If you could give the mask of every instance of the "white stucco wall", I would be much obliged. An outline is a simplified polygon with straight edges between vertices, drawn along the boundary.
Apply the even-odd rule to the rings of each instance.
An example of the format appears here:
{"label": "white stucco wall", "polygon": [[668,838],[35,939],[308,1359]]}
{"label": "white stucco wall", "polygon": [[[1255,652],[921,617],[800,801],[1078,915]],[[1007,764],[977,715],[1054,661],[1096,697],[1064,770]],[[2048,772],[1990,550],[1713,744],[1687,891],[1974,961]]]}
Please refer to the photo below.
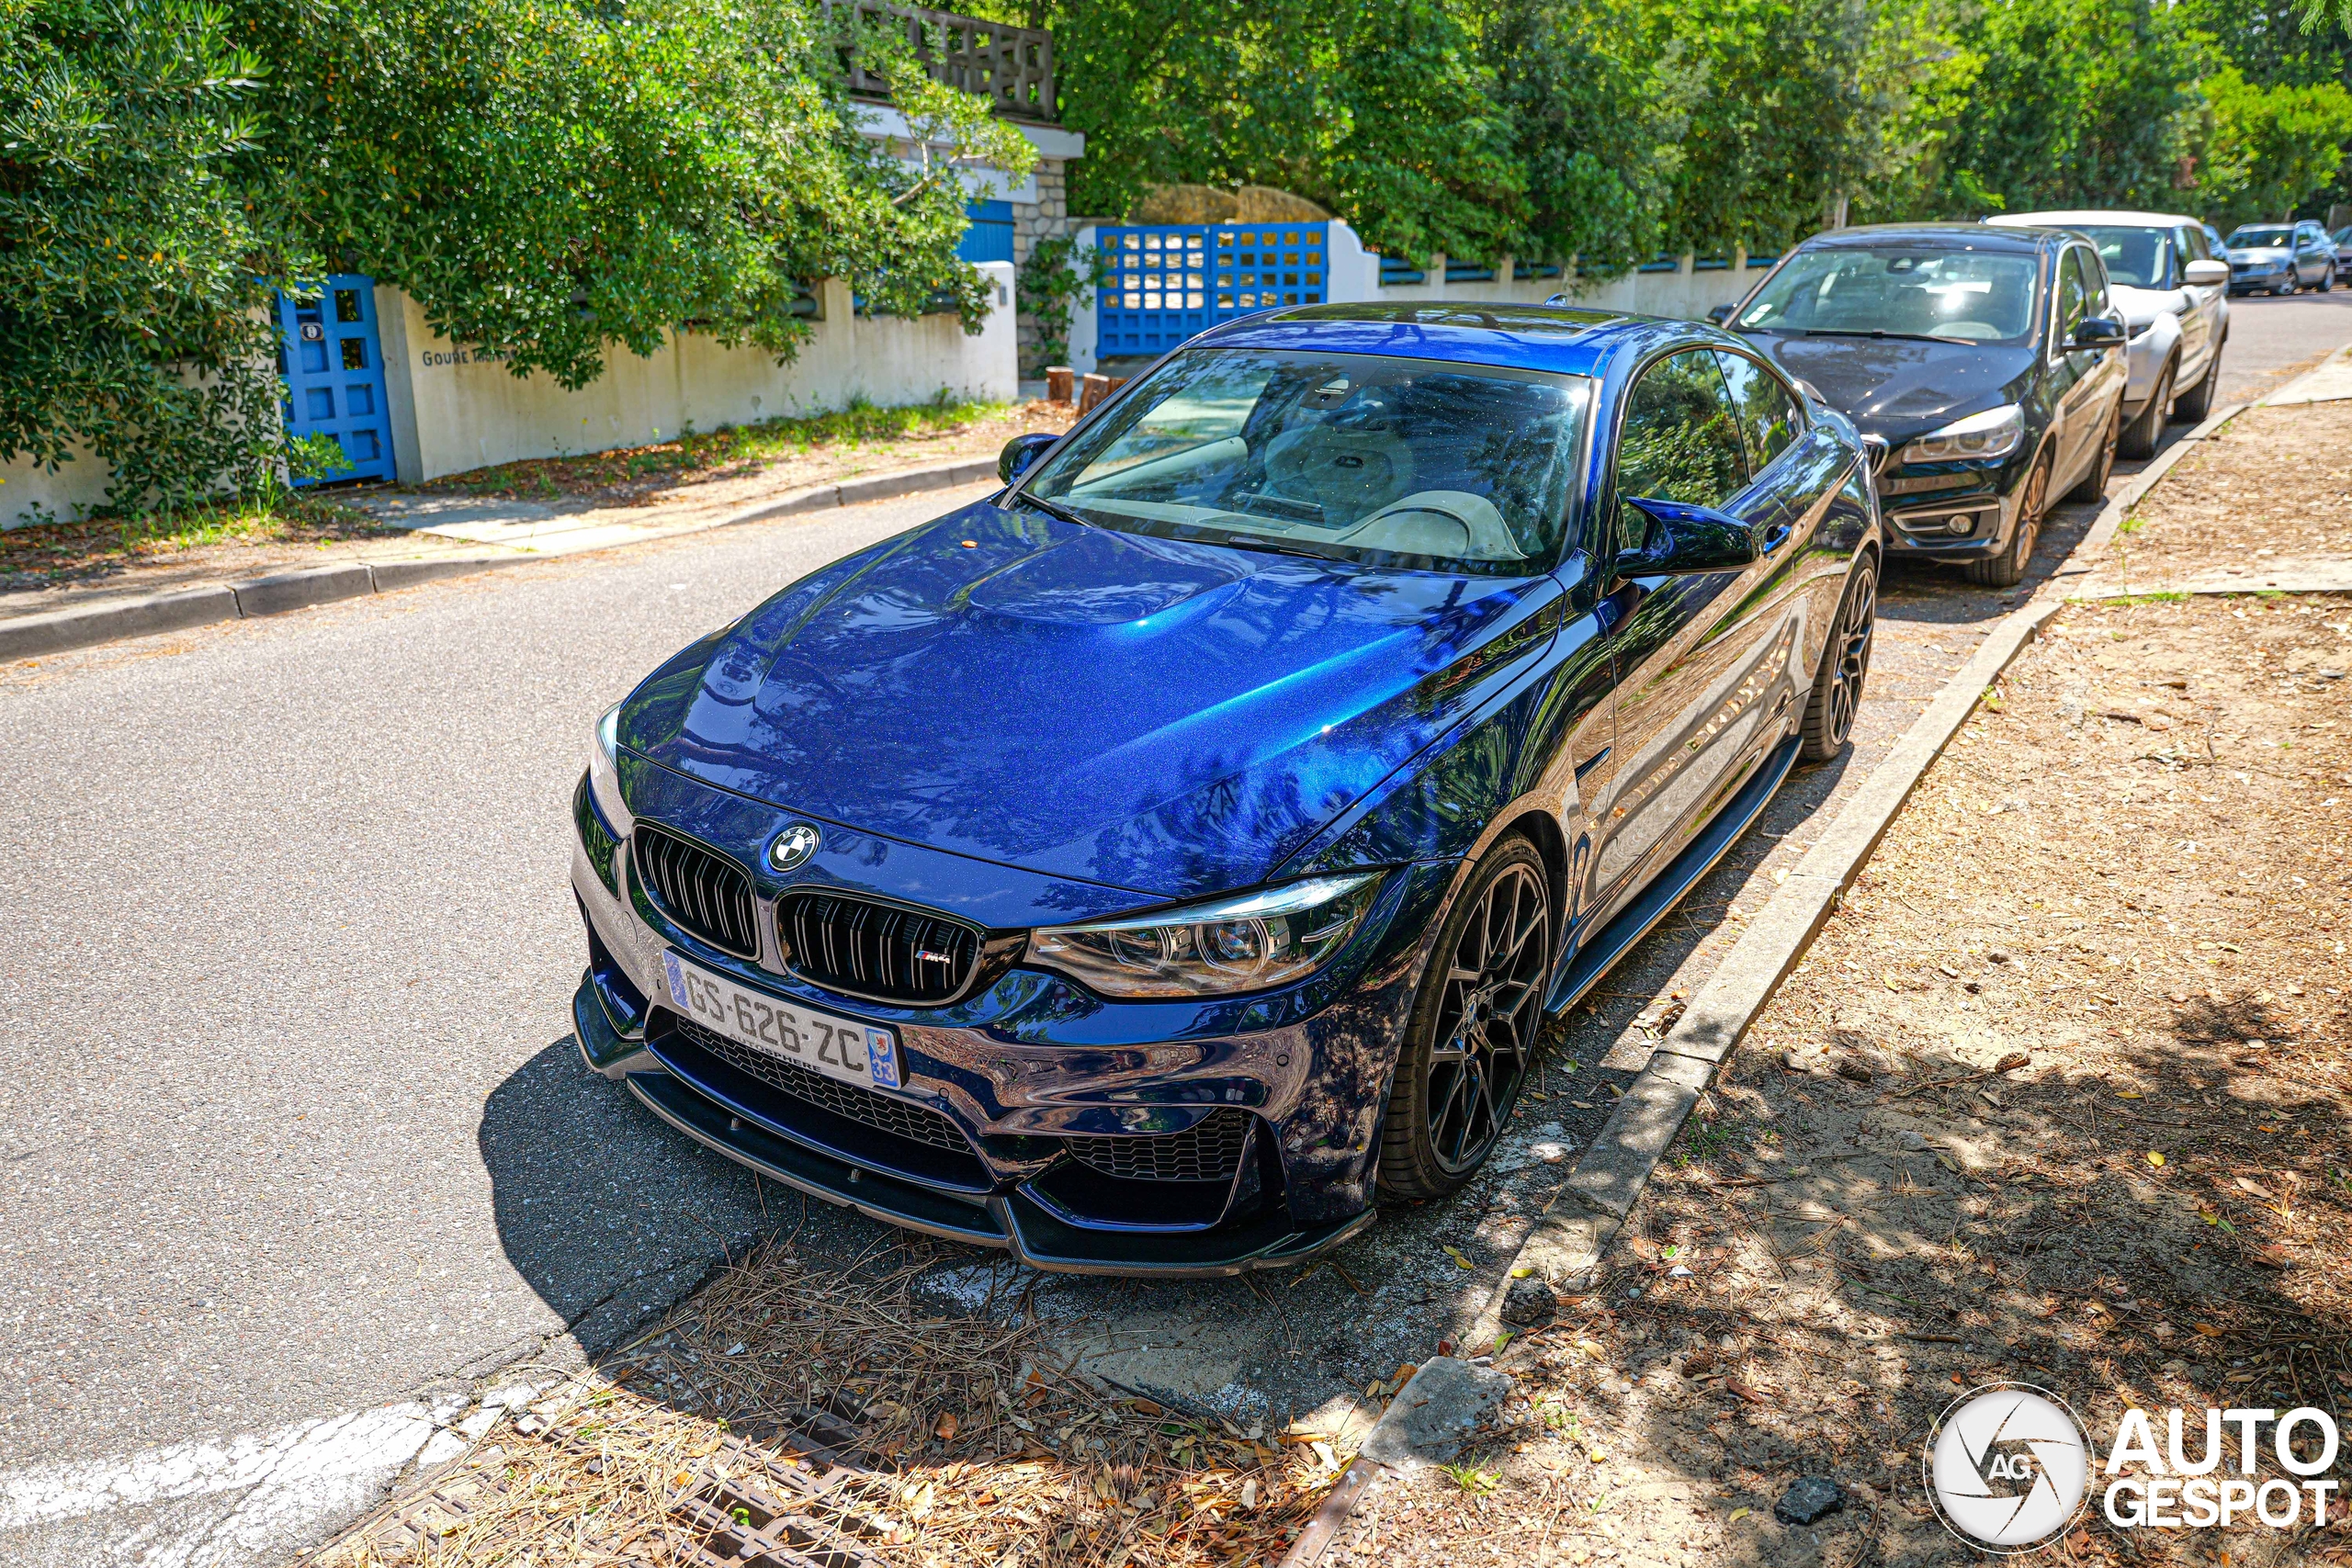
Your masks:
{"label": "white stucco wall", "polygon": [[[955,315],[943,314],[913,320],[855,317],[845,284],[824,281],[813,337],[787,365],[752,348],[728,349],[697,333],[676,334],[650,357],[608,347],[604,375],[579,391],[567,391],[543,374],[521,378],[430,331],[416,302],[398,289],[379,286],[376,299],[398,478],[408,484],[503,461],[586,453],[673,438],[691,422],[697,430],[842,408],[857,398],[884,407],[925,401],[945,390],[952,398],[1011,401],[1019,392],[1012,265],[982,265],[991,285],[992,307],[981,334],[967,337]],[[25,459],[0,465],[0,526],[17,526],[46,513],[66,522],[100,504],[110,475],[106,466],[85,456],[48,475]]]}
{"label": "white stucco wall", "polygon": [[541,373],[521,378],[430,331],[416,302],[399,290],[379,287],[378,299],[398,475],[407,484],[509,460],[579,454],[672,439],[689,423],[700,430],[841,408],[860,398],[880,406],[922,402],[944,391],[953,398],[1009,400],[1018,393],[1012,265],[984,264],[995,300],[982,333],[968,337],[950,313],[913,320],[855,317],[846,285],[830,279],[820,287],[822,317],[813,322],[814,335],[786,365],[752,347],[728,349],[699,334],[677,333],[650,357],[608,347],[605,374],[579,391],[568,391]]}
{"label": "white stucco wall", "polygon": [[73,522],[102,502],[111,476],[109,467],[92,458],[84,448],[75,447],[75,458],[63,464],[53,473],[44,471],[28,457],[0,464],[0,527],[15,527],[39,521]]}

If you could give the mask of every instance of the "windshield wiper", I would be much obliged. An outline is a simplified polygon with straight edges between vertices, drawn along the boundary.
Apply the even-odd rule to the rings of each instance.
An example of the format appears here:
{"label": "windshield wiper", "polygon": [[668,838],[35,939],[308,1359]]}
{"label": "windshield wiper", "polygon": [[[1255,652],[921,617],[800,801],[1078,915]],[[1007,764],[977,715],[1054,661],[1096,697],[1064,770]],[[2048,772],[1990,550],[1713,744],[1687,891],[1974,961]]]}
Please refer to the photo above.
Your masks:
{"label": "windshield wiper", "polygon": [[1257,536],[1228,533],[1216,542],[1249,548],[1324,561],[1343,560],[1348,558],[1286,541],[1277,540]]}
{"label": "windshield wiper", "polygon": [[1977,340],[1945,334],[1892,332],[1885,329],[1787,329],[1803,332],[1808,335],[1840,335],[1918,341],[1933,341],[1973,346]]}
{"label": "windshield wiper", "polygon": [[1044,499],[1024,491],[1013,497],[1016,503],[1025,503],[1051,517],[1080,526],[1091,528],[1099,526],[1072,510]]}

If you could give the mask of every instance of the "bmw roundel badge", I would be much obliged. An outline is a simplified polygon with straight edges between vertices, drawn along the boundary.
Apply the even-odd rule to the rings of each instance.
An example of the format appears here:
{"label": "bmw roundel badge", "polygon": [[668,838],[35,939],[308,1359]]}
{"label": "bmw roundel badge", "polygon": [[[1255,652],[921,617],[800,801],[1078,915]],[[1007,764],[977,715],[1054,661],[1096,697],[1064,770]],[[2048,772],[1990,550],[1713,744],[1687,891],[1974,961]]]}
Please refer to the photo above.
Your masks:
{"label": "bmw roundel badge", "polygon": [[795,823],[778,834],[769,848],[769,859],[774,868],[780,872],[789,872],[802,865],[811,858],[819,846],[820,836],[819,829],[811,823]]}

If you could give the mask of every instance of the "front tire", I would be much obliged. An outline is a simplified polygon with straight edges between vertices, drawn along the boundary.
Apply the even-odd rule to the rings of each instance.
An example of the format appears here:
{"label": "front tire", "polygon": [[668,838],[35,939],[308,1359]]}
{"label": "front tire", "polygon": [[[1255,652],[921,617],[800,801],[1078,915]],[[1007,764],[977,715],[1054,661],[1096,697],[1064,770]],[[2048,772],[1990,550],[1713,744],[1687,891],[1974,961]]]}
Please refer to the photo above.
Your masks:
{"label": "front tire", "polygon": [[2210,357],[2207,370],[2197,385],[2181,394],[2175,405],[2175,417],[2191,423],[2200,423],[2210,416],[2222,355],[2227,344],[2225,339],[2222,344],[2217,344]]}
{"label": "front tire", "polygon": [[1964,563],[1963,571],[1969,582],[1997,587],[2014,586],[2021,581],[2038,537],[2041,517],[2045,506],[2052,458],[2046,449],[2031,469],[2020,496],[2018,518],[2009,547],[1995,558]]}
{"label": "front tire", "polygon": [[2168,418],[2177,368],[2177,360],[2169,360],[2162,369],[2153,396],[2142,412],[2122,432],[2117,449],[2122,457],[2137,460],[2153,457]]}
{"label": "front tire", "polygon": [[1532,1062],[1544,1021],[1543,1001],[1553,954],[1552,904],[1544,862],[1527,839],[1513,834],[1497,842],[1475,868],[1442,924],[1408,1027],[1386,1110],[1378,1172],[1379,1189],[1394,1198],[1418,1201],[1446,1197],[1470,1181],[1505,1128]]}
{"label": "front tire", "polygon": [[[2065,497],[2070,502],[2097,505],[2104,501],[2104,488],[2112,473],[2121,433],[2121,401],[2119,397],[2107,434],[2098,448],[2092,466]],[[2159,392],[2162,400],[2168,401],[2170,398],[2171,377],[2169,368]],[[2151,406],[2161,407],[2161,402]]]}
{"label": "front tire", "polygon": [[2322,293],[2332,292],[2337,279],[2336,271],[2333,264],[2322,276],[2323,277],[2316,289]]}
{"label": "front tire", "polygon": [[1877,571],[1875,558],[1865,555],[1857,565],[1846,589],[1824,650],[1803,722],[1801,757],[1809,761],[1826,761],[1836,756],[1849,740],[1868,671],[1874,636]]}

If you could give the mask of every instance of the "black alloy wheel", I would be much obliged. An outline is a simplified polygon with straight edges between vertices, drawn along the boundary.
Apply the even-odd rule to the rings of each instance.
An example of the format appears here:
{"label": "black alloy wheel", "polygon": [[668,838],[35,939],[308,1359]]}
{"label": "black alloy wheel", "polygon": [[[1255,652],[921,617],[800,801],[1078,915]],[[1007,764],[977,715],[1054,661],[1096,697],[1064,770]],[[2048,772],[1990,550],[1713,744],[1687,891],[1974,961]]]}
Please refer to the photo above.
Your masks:
{"label": "black alloy wheel", "polygon": [[1835,757],[1849,740],[1867,677],[1874,637],[1877,573],[1875,558],[1865,555],[1854,568],[1824,650],[1802,727],[1802,755],[1806,761],[1822,761]]}
{"label": "black alloy wheel", "polygon": [[1529,841],[1515,835],[1499,840],[1477,865],[1442,925],[1400,1054],[1384,1129],[1378,1180],[1384,1192],[1410,1201],[1443,1197],[1462,1188],[1486,1159],[1509,1120],[1533,1060],[1544,1021],[1544,991],[1553,956],[1552,906],[1544,860]]}
{"label": "black alloy wheel", "polygon": [[1995,557],[1963,564],[1963,574],[1970,582],[1998,587],[2015,586],[2021,581],[2038,538],[2041,519],[2044,510],[2053,457],[2046,448],[2032,467],[2019,497],[2017,519],[2009,546]]}

